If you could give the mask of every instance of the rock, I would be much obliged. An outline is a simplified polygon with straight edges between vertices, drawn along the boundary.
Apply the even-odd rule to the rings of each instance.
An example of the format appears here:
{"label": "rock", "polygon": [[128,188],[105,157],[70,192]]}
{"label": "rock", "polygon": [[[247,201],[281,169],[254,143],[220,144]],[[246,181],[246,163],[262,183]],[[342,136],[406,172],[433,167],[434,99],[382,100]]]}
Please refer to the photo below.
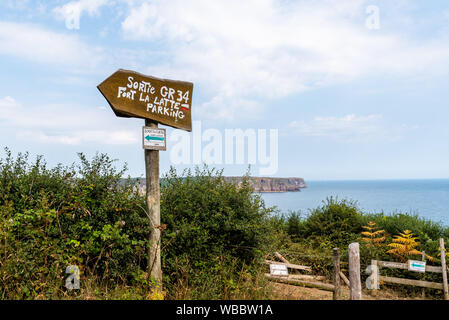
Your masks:
{"label": "rock", "polygon": [[[283,178],[261,177],[249,177],[250,184],[254,189],[255,192],[295,192],[300,191],[301,188],[306,188],[307,186],[303,178]],[[243,177],[223,177],[227,181],[231,181],[238,184],[242,184]]]}

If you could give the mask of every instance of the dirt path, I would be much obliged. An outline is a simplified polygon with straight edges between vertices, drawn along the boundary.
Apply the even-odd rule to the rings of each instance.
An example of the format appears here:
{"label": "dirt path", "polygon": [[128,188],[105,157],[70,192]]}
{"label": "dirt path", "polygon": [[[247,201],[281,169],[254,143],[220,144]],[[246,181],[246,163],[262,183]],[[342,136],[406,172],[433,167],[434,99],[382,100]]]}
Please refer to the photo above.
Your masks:
{"label": "dirt path", "polygon": [[[271,282],[273,290],[275,299],[284,300],[333,300],[333,292],[318,289],[298,286],[280,283]],[[349,299],[349,290],[343,290],[343,299]]]}
{"label": "dirt path", "polygon": [[[274,294],[274,299],[279,300],[333,300],[333,292],[318,289],[285,284],[272,282],[269,284],[272,286]],[[388,290],[381,290],[375,295],[377,296],[373,296],[368,292],[363,292],[363,300],[421,300],[424,298],[418,298],[410,299],[405,297],[401,297],[396,293],[392,291]],[[347,287],[342,287],[342,300],[349,300],[349,291]]]}
{"label": "dirt path", "polygon": [[302,287],[279,283],[272,283],[273,290],[275,299],[284,300],[332,300],[332,292],[311,288]]}

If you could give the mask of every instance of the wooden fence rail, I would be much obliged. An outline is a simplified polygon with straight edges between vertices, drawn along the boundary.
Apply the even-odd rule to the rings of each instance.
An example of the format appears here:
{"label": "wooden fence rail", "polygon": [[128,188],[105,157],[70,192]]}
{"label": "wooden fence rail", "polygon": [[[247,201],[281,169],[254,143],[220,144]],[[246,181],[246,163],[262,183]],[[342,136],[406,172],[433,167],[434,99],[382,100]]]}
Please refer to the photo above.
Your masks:
{"label": "wooden fence rail", "polygon": [[443,290],[443,284],[441,283],[431,282],[420,280],[416,280],[400,278],[383,276],[379,276],[379,280],[384,281],[382,282],[390,283],[408,285],[436,289]]}
{"label": "wooden fence rail", "polygon": [[[315,288],[328,291],[334,291],[334,285],[324,283],[319,281],[325,280],[326,277],[322,276],[317,276],[297,274],[293,275],[289,274],[287,277],[270,274],[265,274],[266,278],[271,281],[293,285],[306,287]],[[279,253],[275,251],[275,255],[281,262],[270,260],[265,260],[265,263],[269,265],[271,264],[284,265],[289,269],[306,271],[310,272],[313,269],[309,266],[305,266],[291,263]]]}
{"label": "wooden fence rail", "polygon": [[[403,269],[408,270],[408,265],[407,263],[391,262],[374,260],[374,261],[378,261],[377,262],[378,267],[395,268],[399,269]],[[426,264],[426,272],[442,273],[442,267],[436,266],[427,266]]]}
{"label": "wooden fence rail", "polygon": [[282,283],[293,285],[306,287],[315,288],[328,291],[334,291],[334,285],[316,281],[307,281],[293,278],[293,277],[284,278],[267,274],[266,273],[266,278],[272,281]]}

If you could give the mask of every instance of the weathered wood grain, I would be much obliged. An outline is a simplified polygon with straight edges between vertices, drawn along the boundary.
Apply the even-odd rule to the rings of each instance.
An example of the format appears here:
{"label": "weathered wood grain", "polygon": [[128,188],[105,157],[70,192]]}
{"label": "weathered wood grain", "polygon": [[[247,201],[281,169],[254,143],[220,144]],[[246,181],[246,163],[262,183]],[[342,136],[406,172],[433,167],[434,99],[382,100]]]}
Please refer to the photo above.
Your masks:
{"label": "weathered wood grain", "polygon": [[421,280],[417,280],[407,279],[392,277],[383,276],[379,276],[379,279],[384,282],[388,283],[392,283],[399,284],[416,286],[430,288],[443,290],[443,284],[441,283],[430,282]]}
{"label": "weathered wood grain", "polygon": [[294,264],[275,261],[269,260],[265,260],[265,263],[268,264],[284,264],[288,267],[286,268],[301,270],[307,271],[311,271],[311,267],[307,266],[305,266]]}
{"label": "weathered wood grain", "polygon": [[362,298],[361,284],[360,265],[360,258],[359,243],[351,243],[349,246],[349,271],[350,293],[350,300],[361,300]]}
{"label": "weathered wood grain", "polygon": [[[377,261],[378,268],[379,267],[394,268],[408,270],[408,264],[406,263],[393,262],[381,261]],[[437,266],[430,266],[426,265],[426,272],[442,273],[442,268]]]}
{"label": "weathered wood grain", "polygon": [[188,131],[192,131],[191,111],[192,103],[193,83],[181,81],[167,80],[141,74],[134,71],[120,69],[113,74],[101,83],[97,87],[118,117],[133,117],[146,119],[155,121],[159,123]]}

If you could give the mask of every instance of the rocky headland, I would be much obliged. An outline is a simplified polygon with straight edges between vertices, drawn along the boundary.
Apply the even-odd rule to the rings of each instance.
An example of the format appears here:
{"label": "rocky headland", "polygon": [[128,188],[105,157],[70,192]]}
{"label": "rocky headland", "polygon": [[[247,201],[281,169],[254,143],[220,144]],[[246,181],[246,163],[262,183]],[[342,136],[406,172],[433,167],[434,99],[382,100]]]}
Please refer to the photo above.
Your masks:
{"label": "rocky headland", "polygon": [[[266,177],[249,177],[249,181],[253,188],[255,192],[298,192],[302,188],[306,188],[307,186],[303,178],[288,178]],[[227,181],[231,181],[238,184],[242,182],[243,177],[223,177]]]}
{"label": "rocky headland", "polygon": [[[249,181],[250,185],[254,188],[254,192],[266,193],[287,192],[297,192],[301,189],[307,187],[306,183],[303,178],[292,177],[292,178],[261,177],[260,177],[249,177]],[[223,177],[225,181],[237,183],[235,184],[239,185],[242,183],[243,177]],[[145,193],[145,179],[139,178],[137,179],[140,192]],[[163,179],[161,182],[163,183]]]}

